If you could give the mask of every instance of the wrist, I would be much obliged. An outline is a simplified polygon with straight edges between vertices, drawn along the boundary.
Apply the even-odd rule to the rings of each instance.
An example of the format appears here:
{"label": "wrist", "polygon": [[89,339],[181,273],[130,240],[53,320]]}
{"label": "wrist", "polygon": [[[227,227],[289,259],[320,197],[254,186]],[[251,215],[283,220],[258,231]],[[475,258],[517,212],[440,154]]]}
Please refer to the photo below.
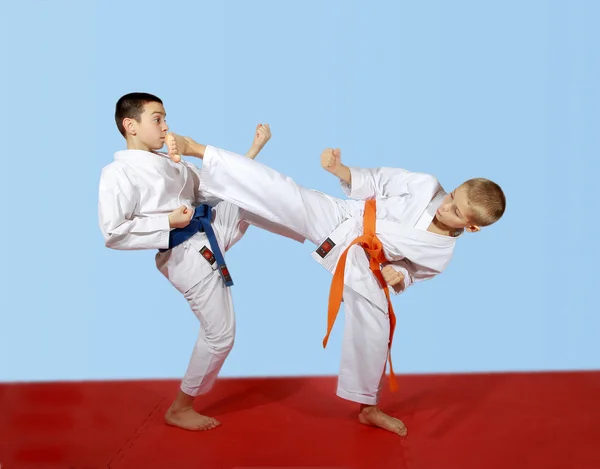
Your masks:
{"label": "wrist", "polygon": [[335,174],[336,176],[347,184],[350,185],[351,181],[351,174],[350,170],[347,166],[342,164]]}
{"label": "wrist", "polygon": [[246,156],[252,159],[256,157],[262,149],[260,145],[252,145],[246,154]]}

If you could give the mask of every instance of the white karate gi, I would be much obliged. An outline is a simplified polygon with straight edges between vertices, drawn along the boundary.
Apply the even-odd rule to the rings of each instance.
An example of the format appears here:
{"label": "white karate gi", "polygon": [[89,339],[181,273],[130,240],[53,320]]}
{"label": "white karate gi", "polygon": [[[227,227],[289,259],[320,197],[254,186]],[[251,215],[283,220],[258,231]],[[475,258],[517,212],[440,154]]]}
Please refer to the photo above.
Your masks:
{"label": "white karate gi", "polygon": [[[166,154],[137,150],[126,150],[115,153],[115,160],[103,169],[99,186],[99,224],[107,247],[119,250],[158,249],[168,248],[170,228],[168,214],[184,204],[191,209],[203,203],[214,205],[212,226],[223,254],[241,238],[251,223],[278,234],[303,242],[303,238],[291,231],[246,212],[227,202],[202,197],[199,191],[199,169],[184,160],[174,164]],[[181,386],[182,391],[192,396],[206,393],[212,387],[223,364],[233,345],[235,332],[235,318],[230,288],[225,286],[215,261],[212,265],[199,253],[203,246],[213,250],[204,232],[198,232],[188,240],[168,251],[156,254],[155,262],[158,269],[186,299],[201,324],[201,329]]]}
{"label": "white karate gi", "polygon": [[[316,249],[312,256],[330,272],[334,272],[340,256],[352,241],[363,233],[364,200],[375,198],[377,203],[376,234],[382,243],[385,255],[391,265],[405,275],[405,289],[414,282],[426,280],[443,271],[451,259],[456,239],[426,231],[446,194],[434,176],[392,168],[363,169],[351,168],[352,188],[342,182],[342,189],[352,200],[344,200],[302,187],[289,178],[262,164],[227,151],[207,146],[200,176],[200,187],[203,194],[220,198],[267,219],[286,226],[317,245],[328,239],[336,245],[323,258]],[[367,254],[359,245],[350,248],[347,258],[344,280],[345,327],[337,395],[348,400],[371,405],[377,404],[387,357],[390,327],[386,297],[370,269]]]}

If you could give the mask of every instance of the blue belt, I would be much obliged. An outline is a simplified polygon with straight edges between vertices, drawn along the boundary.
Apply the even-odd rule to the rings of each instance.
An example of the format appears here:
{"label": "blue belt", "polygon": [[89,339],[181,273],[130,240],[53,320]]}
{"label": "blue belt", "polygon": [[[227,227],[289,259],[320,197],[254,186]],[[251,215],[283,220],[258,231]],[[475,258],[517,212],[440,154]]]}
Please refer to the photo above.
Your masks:
{"label": "blue belt", "polygon": [[183,228],[177,228],[170,231],[169,238],[169,245],[168,249],[159,249],[161,253],[169,250],[189,239],[198,232],[205,231],[210,245],[214,253],[209,249],[205,247],[199,253],[212,265],[216,260],[219,271],[224,281],[226,286],[233,286],[233,282],[228,270],[222,253],[219,246],[211,224],[212,216],[212,207],[206,204],[202,204],[195,208],[194,214],[188,225]]}

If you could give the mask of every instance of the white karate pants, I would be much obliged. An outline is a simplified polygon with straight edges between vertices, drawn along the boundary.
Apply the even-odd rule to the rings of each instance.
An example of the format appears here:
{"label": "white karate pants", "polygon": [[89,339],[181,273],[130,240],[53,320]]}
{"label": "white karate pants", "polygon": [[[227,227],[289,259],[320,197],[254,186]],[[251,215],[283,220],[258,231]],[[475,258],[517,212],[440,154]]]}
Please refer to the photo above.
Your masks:
{"label": "white karate pants", "polygon": [[[218,270],[212,270],[207,276],[186,291],[181,291],[194,314],[200,322],[200,330],[198,338],[190,358],[188,366],[181,384],[181,390],[192,397],[207,393],[213,386],[223,365],[233,346],[235,334],[235,312],[230,287],[225,286],[224,282]],[[242,219],[242,214],[239,208],[226,202],[221,202],[215,208],[216,214],[212,223],[213,230],[223,253],[230,249],[244,234],[248,227],[248,223]],[[193,249],[189,251],[200,256],[202,255]],[[189,267],[181,264],[182,271]],[[173,285],[178,289],[178,285]]]}
{"label": "white karate pants", "polygon": [[225,285],[218,271],[213,271],[209,276],[183,294],[200,323],[200,332],[181,385],[181,390],[191,396],[195,396],[206,393],[212,388],[223,365],[234,344],[235,330],[235,313],[230,288]]}

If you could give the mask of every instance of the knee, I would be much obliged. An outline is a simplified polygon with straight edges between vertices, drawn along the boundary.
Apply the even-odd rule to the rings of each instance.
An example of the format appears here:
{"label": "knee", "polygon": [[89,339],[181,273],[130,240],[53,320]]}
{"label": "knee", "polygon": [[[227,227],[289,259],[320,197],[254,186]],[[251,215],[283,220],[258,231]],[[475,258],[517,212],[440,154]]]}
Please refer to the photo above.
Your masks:
{"label": "knee", "polygon": [[229,353],[233,347],[235,340],[235,335],[233,331],[230,332],[223,336],[220,342],[220,351],[225,352]]}
{"label": "knee", "polygon": [[234,328],[229,328],[224,330],[219,333],[210,335],[206,338],[209,345],[212,350],[216,353],[229,353],[233,347],[235,339],[235,332]]}

